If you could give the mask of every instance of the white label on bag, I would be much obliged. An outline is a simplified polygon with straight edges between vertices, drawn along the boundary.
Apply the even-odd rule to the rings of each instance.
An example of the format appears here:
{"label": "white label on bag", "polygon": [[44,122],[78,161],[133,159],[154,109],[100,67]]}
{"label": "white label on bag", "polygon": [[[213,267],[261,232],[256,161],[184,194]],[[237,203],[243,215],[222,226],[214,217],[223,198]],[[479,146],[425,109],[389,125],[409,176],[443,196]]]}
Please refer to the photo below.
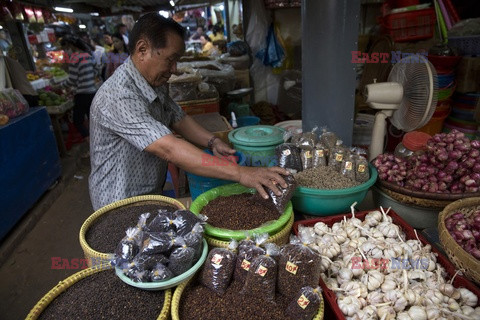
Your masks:
{"label": "white label on bag", "polygon": [[300,298],[297,300],[297,304],[303,309],[305,309],[308,305],[310,302],[307,297],[306,297],[302,294]]}
{"label": "white label on bag", "polygon": [[214,254],[211,260],[212,263],[218,265],[220,264],[223,258],[222,256],[218,254]]}
{"label": "white label on bag", "polygon": [[282,154],[285,156],[289,156],[291,153],[290,149],[286,149],[284,150],[283,150]]}
{"label": "white label on bag", "polygon": [[295,275],[296,275],[298,268],[298,266],[293,263],[289,261],[287,261],[285,269],[289,272]]}

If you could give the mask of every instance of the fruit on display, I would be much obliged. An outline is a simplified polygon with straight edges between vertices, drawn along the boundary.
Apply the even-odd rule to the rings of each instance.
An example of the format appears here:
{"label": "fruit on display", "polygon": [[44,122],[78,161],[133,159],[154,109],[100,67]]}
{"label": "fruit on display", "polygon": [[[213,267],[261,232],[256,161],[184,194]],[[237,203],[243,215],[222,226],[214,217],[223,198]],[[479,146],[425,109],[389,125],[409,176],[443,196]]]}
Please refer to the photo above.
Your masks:
{"label": "fruit on display", "polygon": [[64,96],[60,95],[59,94],[52,91],[42,90],[38,90],[39,96],[39,105],[49,106],[53,106],[60,105],[66,102],[66,98]]}
{"label": "fruit on display", "polygon": [[62,77],[67,76],[67,73],[62,69],[58,67],[53,67],[50,69],[50,73],[55,77]]}
{"label": "fruit on display", "polygon": [[9,119],[9,117],[8,116],[4,114],[0,114],[0,125],[4,125],[8,123]]}

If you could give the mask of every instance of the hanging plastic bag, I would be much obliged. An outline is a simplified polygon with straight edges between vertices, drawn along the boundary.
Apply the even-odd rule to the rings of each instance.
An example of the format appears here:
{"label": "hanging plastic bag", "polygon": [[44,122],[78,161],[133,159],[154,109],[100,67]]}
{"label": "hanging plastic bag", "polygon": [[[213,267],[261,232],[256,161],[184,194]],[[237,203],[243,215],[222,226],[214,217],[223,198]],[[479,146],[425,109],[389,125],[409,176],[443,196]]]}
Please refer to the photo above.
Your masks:
{"label": "hanging plastic bag", "polygon": [[224,294],[230,283],[234,272],[237,256],[235,252],[238,245],[237,241],[233,240],[229,243],[228,248],[215,248],[210,251],[202,270],[200,280],[202,284],[213,291],[220,296]]}
{"label": "hanging plastic bag", "polygon": [[275,68],[277,67],[281,67],[285,57],[285,52],[282,46],[281,46],[275,33],[275,28],[273,22],[269,28],[266,40],[266,47],[257,52],[256,57],[262,61],[265,66],[271,66]]}
{"label": "hanging plastic bag", "polygon": [[327,159],[326,148],[323,143],[319,142],[318,142],[315,147],[313,151],[313,153],[312,168],[316,168],[324,166],[328,165],[327,164]]}
{"label": "hanging plastic bag", "polygon": [[280,214],[284,212],[288,203],[293,196],[294,193],[297,186],[297,183],[292,173],[284,177],[282,174],[282,178],[286,181],[287,187],[283,188],[280,184],[276,184],[282,195],[277,195],[270,189],[266,187],[267,194],[269,195],[268,199],[265,199],[258,193],[253,194],[251,198],[255,202],[259,203],[269,208],[273,208],[275,210]]}

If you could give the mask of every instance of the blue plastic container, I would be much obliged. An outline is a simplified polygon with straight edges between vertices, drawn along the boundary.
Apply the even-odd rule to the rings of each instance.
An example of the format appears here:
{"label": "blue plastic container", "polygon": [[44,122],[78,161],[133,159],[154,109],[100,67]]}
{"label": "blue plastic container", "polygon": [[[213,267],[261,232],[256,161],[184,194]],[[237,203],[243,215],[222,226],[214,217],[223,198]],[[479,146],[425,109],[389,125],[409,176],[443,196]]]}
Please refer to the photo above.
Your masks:
{"label": "blue plastic container", "polygon": [[237,118],[237,123],[238,127],[243,127],[247,126],[258,125],[261,119],[255,116],[243,116]]}
{"label": "blue plastic container", "polygon": [[[200,176],[196,175],[192,173],[186,172],[188,180],[191,197],[193,202],[199,195],[213,188],[224,185],[229,184],[236,183],[233,181],[219,179]],[[245,166],[245,161],[246,159],[244,154],[240,152],[236,152],[234,156],[237,157],[237,164],[241,166]],[[209,154],[213,156],[213,154],[209,149],[203,151]]]}

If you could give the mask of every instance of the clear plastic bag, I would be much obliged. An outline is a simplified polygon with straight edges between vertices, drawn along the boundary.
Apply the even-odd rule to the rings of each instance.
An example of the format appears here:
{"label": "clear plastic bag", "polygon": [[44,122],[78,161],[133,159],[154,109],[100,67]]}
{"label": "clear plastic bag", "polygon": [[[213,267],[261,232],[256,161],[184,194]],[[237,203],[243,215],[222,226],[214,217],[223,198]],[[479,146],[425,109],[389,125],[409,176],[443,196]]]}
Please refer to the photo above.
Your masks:
{"label": "clear plastic bag", "polygon": [[286,208],[288,203],[292,197],[295,192],[296,186],[297,188],[297,183],[295,179],[293,174],[290,174],[286,176],[282,176],[288,186],[285,188],[278,184],[277,185],[281,192],[281,196],[277,196],[270,188],[265,188],[270,198],[266,199],[262,198],[259,193],[252,194],[252,200],[256,202],[260,203],[267,207],[275,209],[279,214],[283,214]]}
{"label": "clear plastic bag", "polygon": [[320,142],[322,142],[330,151],[336,144],[337,140],[339,140],[336,134],[332,132],[328,131],[329,130],[325,127],[322,128],[322,133],[320,137]]}
{"label": "clear plastic bag", "polygon": [[316,168],[327,165],[327,155],[325,149],[326,149],[323,143],[318,142],[320,143],[317,143],[313,151],[313,153],[312,168]]}
{"label": "clear plastic bag", "polygon": [[356,160],[357,156],[355,151],[352,151],[346,156],[344,160],[341,164],[341,168],[340,172],[343,176],[347,177],[353,181],[355,181],[355,168]]}
{"label": "clear plastic bag", "polygon": [[239,243],[238,252],[235,269],[234,276],[236,281],[244,282],[246,278],[252,262],[257,256],[265,254],[265,249],[261,247],[265,242],[269,236],[268,234],[259,234],[255,239],[255,243],[251,240],[245,240]]}
{"label": "clear plastic bag", "polygon": [[140,252],[146,254],[151,254],[166,253],[172,248],[173,244],[173,233],[169,232],[168,233],[164,232],[146,232],[144,235],[142,248],[141,248]]}
{"label": "clear plastic bag", "polygon": [[316,131],[318,131],[318,127],[314,127],[311,132],[304,132],[296,143],[296,146],[301,149],[312,150],[315,146],[318,140],[317,134]]}
{"label": "clear plastic bag", "polygon": [[293,144],[289,143],[286,143],[279,145],[275,148],[275,152],[278,166],[282,168],[293,170],[294,172],[298,172],[302,171],[302,162],[300,154],[300,150]]}
{"label": "clear plastic bag", "polygon": [[317,286],[315,289],[309,286],[301,288],[301,289],[288,305],[286,310],[286,314],[292,319],[299,320],[311,320],[319,310],[321,303],[321,292],[322,292],[321,288]]}
{"label": "clear plastic bag", "polygon": [[277,274],[277,262],[274,257],[278,255],[279,248],[274,243],[267,243],[265,246],[265,254],[257,256],[253,261],[250,267],[241,293],[253,297],[258,301],[267,300],[265,301],[275,302],[275,297]]}
{"label": "clear plastic bag", "polygon": [[135,228],[128,228],[126,232],[126,236],[119,242],[115,251],[115,259],[113,263],[115,265],[120,265],[123,263],[132,261],[134,257],[138,254],[139,250],[140,250],[139,245],[140,242],[139,237],[141,237],[142,233],[139,229]]}
{"label": "clear plastic bag", "polygon": [[28,103],[19,91],[11,88],[0,90],[0,114],[6,115],[11,119],[22,115],[28,112],[29,108]]}
{"label": "clear plastic bag", "polygon": [[343,146],[342,145],[343,141],[338,139],[335,146],[332,150],[331,148],[328,161],[328,166],[331,166],[335,168],[338,173],[341,169],[341,166],[345,156],[345,150]]}
{"label": "clear plastic bag", "polygon": [[203,247],[203,238],[204,228],[202,224],[199,223],[198,222],[188,234],[184,236],[184,238],[186,245],[192,248],[194,248],[195,252],[195,255],[194,260],[198,260],[198,259],[201,255]]}
{"label": "clear plastic bag", "polygon": [[158,210],[158,214],[151,221],[148,225],[147,229],[151,232],[165,232],[174,231],[174,227],[173,223],[174,217],[172,212],[168,212],[167,210]]}
{"label": "clear plastic bag", "polygon": [[161,263],[159,263],[155,265],[155,266],[150,272],[150,278],[151,282],[156,282],[165,281],[170,279],[174,276],[172,272],[165,265]]}
{"label": "clear plastic bag", "polygon": [[168,263],[168,259],[165,255],[161,254],[151,254],[153,255],[142,253],[138,253],[133,260],[133,264],[134,262],[140,269],[151,270],[159,263],[165,264]]}
{"label": "clear plastic bag", "polygon": [[223,295],[228,287],[232,279],[234,273],[235,265],[237,258],[235,251],[238,245],[238,243],[234,240],[229,243],[228,248],[214,248],[210,251],[202,270],[200,280],[203,285],[219,295]]}
{"label": "clear plastic bag", "polygon": [[301,155],[302,169],[305,170],[311,169],[313,166],[313,149],[311,150],[305,149],[301,149],[300,154]]}
{"label": "clear plastic bag", "polygon": [[355,165],[355,180],[358,182],[363,183],[367,182],[370,178],[369,167],[366,152],[358,148],[357,153],[357,159]]}
{"label": "clear plastic bag", "polygon": [[205,224],[206,216],[198,216],[188,210],[178,210],[173,213],[174,220],[173,221],[177,235],[184,236],[191,232],[194,226],[198,223]]}
{"label": "clear plastic bag", "polygon": [[194,262],[195,250],[192,248],[184,245],[173,250],[169,257],[168,267],[176,277],[177,276],[185,272],[193,266]]}
{"label": "clear plastic bag", "polygon": [[299,292],[302,287],[309,286],[315,287],[319,284],[321,265],[321,257],[308,246],[316,241],[314,237],[310,232],[304,230],[302,231],[299,230],[299,237],[292,236],[289,244],[282,246],[280,250],[280,255],[278,269],[278,276],[277,289],[280,293],[289,298],[293,298]]}

